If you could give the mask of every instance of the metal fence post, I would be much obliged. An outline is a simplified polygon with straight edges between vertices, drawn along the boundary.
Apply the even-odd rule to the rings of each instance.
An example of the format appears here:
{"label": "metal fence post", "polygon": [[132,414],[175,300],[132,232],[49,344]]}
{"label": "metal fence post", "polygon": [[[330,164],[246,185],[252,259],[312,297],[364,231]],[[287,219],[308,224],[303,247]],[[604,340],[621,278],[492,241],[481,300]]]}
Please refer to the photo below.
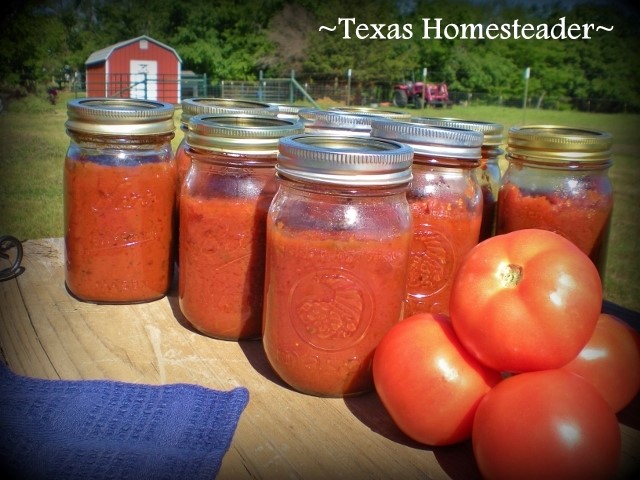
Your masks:
{"label": "metal fence post", "polygon": [[523,108],[523,124],[526,124],[526,114],[527,102],[528,90],[528,86],[530,75],[530,67],[526,67],[523,74],[525,84],[524,87],[524,92],[522,108]]}
{"label": "metal fence post", "polygon": [[289,87],[289,103],[293,103],[294,101],[294,88],[295,76],[295,72],[292,68],[290,78],[291,79]]}
{"label": "metal fence post", "polygon": [[264,97],[264,93],[263,88],[265,86],[264,81],[263,74],[263,70],[259,70],[259,74],[258,95],[258,99],[259,101],[263,101]]}

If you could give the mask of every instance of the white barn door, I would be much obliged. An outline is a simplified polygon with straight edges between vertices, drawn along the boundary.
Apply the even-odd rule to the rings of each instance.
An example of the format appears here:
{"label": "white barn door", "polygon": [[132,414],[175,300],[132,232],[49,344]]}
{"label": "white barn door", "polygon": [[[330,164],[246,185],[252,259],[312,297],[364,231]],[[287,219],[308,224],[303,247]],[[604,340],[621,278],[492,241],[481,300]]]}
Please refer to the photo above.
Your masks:
{"label": "white barn door", "polygon": [[[158,90],[157,79],[158,81],[157,61],[149,60],[130,60],[130,74],[131,84],[130,97],[138,99],[157,100]],[[146,85],[145,82],[145,74],[146,76]]]}

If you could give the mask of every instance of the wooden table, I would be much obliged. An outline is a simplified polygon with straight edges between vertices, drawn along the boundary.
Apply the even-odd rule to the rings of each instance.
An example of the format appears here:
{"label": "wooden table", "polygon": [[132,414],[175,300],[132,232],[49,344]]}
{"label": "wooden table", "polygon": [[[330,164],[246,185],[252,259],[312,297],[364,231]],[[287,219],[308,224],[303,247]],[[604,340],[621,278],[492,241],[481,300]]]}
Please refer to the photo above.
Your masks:
{"label": "wooden table", "polygon": [[[396,428],[374,393],[349,399],[318,398],[298,393],[286,387],[271,370],[259,341],[231,342],[207,338],[190,328],[179,310],[175,289],[165,298],[148,304],[113,306],[79,302],[70,296],[64,286],[63,257],[63,239],[28,240],[24,245],[24,272],[16,278],[0,283],[0,354],[16,373],[51,379],[108,379],[149,384],[187,382],[221,390],[245,385],[250,391],[250,401],[241,418],[230,449],[224,459],[218,478],[258,478],[349,479],[360,478],[445,479],[449,478],[471,480],[479,477],[469,442],[449,447],[431,448],[412,442]],[[623,455],[620,463],[619,478],[628,478],[640,461],[640,399],[636,400],[619,415],[623,441]]]}

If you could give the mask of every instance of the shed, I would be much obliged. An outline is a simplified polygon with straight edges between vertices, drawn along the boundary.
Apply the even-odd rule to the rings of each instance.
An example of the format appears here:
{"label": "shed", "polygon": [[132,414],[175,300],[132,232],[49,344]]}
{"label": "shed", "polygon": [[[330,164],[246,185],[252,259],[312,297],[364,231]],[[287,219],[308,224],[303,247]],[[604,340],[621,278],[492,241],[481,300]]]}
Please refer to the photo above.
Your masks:
{"label": "shed", "polygon": [[162,43],[144,35],[129,40],[123,41],[93,52],[85,62],[86,74],[86,88],[88,97],[109,97],[132,98],[155,100],[177,104],[181,102],[181,60],[176,50]]}

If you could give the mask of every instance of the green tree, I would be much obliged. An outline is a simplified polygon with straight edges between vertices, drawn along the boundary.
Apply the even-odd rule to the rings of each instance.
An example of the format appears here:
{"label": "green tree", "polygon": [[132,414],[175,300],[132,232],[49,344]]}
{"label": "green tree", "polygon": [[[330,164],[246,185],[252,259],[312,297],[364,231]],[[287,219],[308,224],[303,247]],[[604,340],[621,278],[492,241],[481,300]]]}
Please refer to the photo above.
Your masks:
{"label": "green tree", "polygon": [[[448,83],[451,91],[483,96],[491,101],[513,102],[522,96],[522,71],[527,67],[532,68],[529,90],[531,98],[549,100],[552,106],[578,106],[575,99],[608,100],[611,107],[640,111],[640,91],[637,74],[640,69],[640,33],[635,21],[638,12],[621,0],[614,7],[586,0],[569,7],[563,2],[535,5],[507,0],[371,0],[364,5],[342,0],[191,0],[184,4],[169,0],[28,0],[21,2],[9,0],[3,4],[0,19],[0,82],[3,86],[32,92],[61,78],[64,73],[84,72],[84,63],[92,52],[118,42],[146,34],[175,48],[183,60],[183,68],[207,74],[211,81],[256,79],[261,71],[267,76],[284,76],[293,68],[298,76],[344,78],[350,68],[356,82],[367,84],[422,79],[422,68],[428,68],[428,81]],[[422,38],[423,18],[442,18],[445,24],[478,24],[519,22],[553,24],[565,16],[567,23],[613,25],[613,32],[593,32],[590,40],[546,40],[428,39]],[[386,39],[371,38],[376,30],[371,26],[368,38],[356,38],[355,25],[351,25],[350,39],[344,38],[344,28],[338,25],[338,18],[353,18],[355,24],[379,25]],[[401,36],[406,34],[405,25],[412,25],[412,38],[392,38],[394,31]],[[317,30],[320,25],[340,27],[333,33]]]}
{"label": "green tree", "polygon": [[591,23],[614,26],[614,30],[606,35],[594,34],[592,39],[574,43],[575,52],[571,66],[575,72],[581,72],[584,79],[584,85],[574,91],[575,96],[606,100],[618,103],[624,107],[632,107],[637,110],[640,105],[640,87],[638,79],[640,68],[640,28],[635,21],[638,11],[628,6],[617,8],[610,8],[601,6],[579,5],[570,14],[571,21],[577,23]]}
{"label": "green tree", "polygon": [[66,59],[69,55],[66,45],[65,29],[55,11],[37,2],[27,2],[20,5],[4,4],[5,11],[0,22],[0,79],[5,86],[21,86],[29,92],[35,92],[39,85],[51,83],[59,76]]}
{"label": "green tree", "polygon": [[[315,21],[314,30],[309,33],[309,46],[304,64],[304,70],[308,72],[344,75],[348,69],[352,69],[353,75],[363,81],[367,81],[377,79],[392,72],[399,72],[413,68],[414,58],[407,43],[398,37],[407,34],[402,29],[403,24],[398,14],[396,2],[392,0],[372,0],[366,4],[365,8],[358,4],[341,0],[329,0],[306,6],[312,11]],[[362,31],[359,39],[356,33],[357,24],[367,25],[374,24],[385,24],[381,28],[383,39],[373,37],[378,35],[373,27],[369,27],[368,31]],[[345,32],[345,23],[338,25],[338,18],[355,20],[349,23],[349,31]],[[318,30],[321,25],[338,27],[334,33]]]}
{"label": "green tree", "polygon": [[183,59],[185,66],[199,73],[207,73],[213,80],[230,79],[240,80],[257,78],[258,72],[263,65],[263,58],[269,55],[273,47],[267,36],[267,27],[272,16],[280,9],[282,1],[268,0],[247,2],[227,1],[212,2],[208,0],[191,0],[188,8],[182,7],[182,11],[173,17],[172,33],[168,36],[170,43],[178,48]]}

